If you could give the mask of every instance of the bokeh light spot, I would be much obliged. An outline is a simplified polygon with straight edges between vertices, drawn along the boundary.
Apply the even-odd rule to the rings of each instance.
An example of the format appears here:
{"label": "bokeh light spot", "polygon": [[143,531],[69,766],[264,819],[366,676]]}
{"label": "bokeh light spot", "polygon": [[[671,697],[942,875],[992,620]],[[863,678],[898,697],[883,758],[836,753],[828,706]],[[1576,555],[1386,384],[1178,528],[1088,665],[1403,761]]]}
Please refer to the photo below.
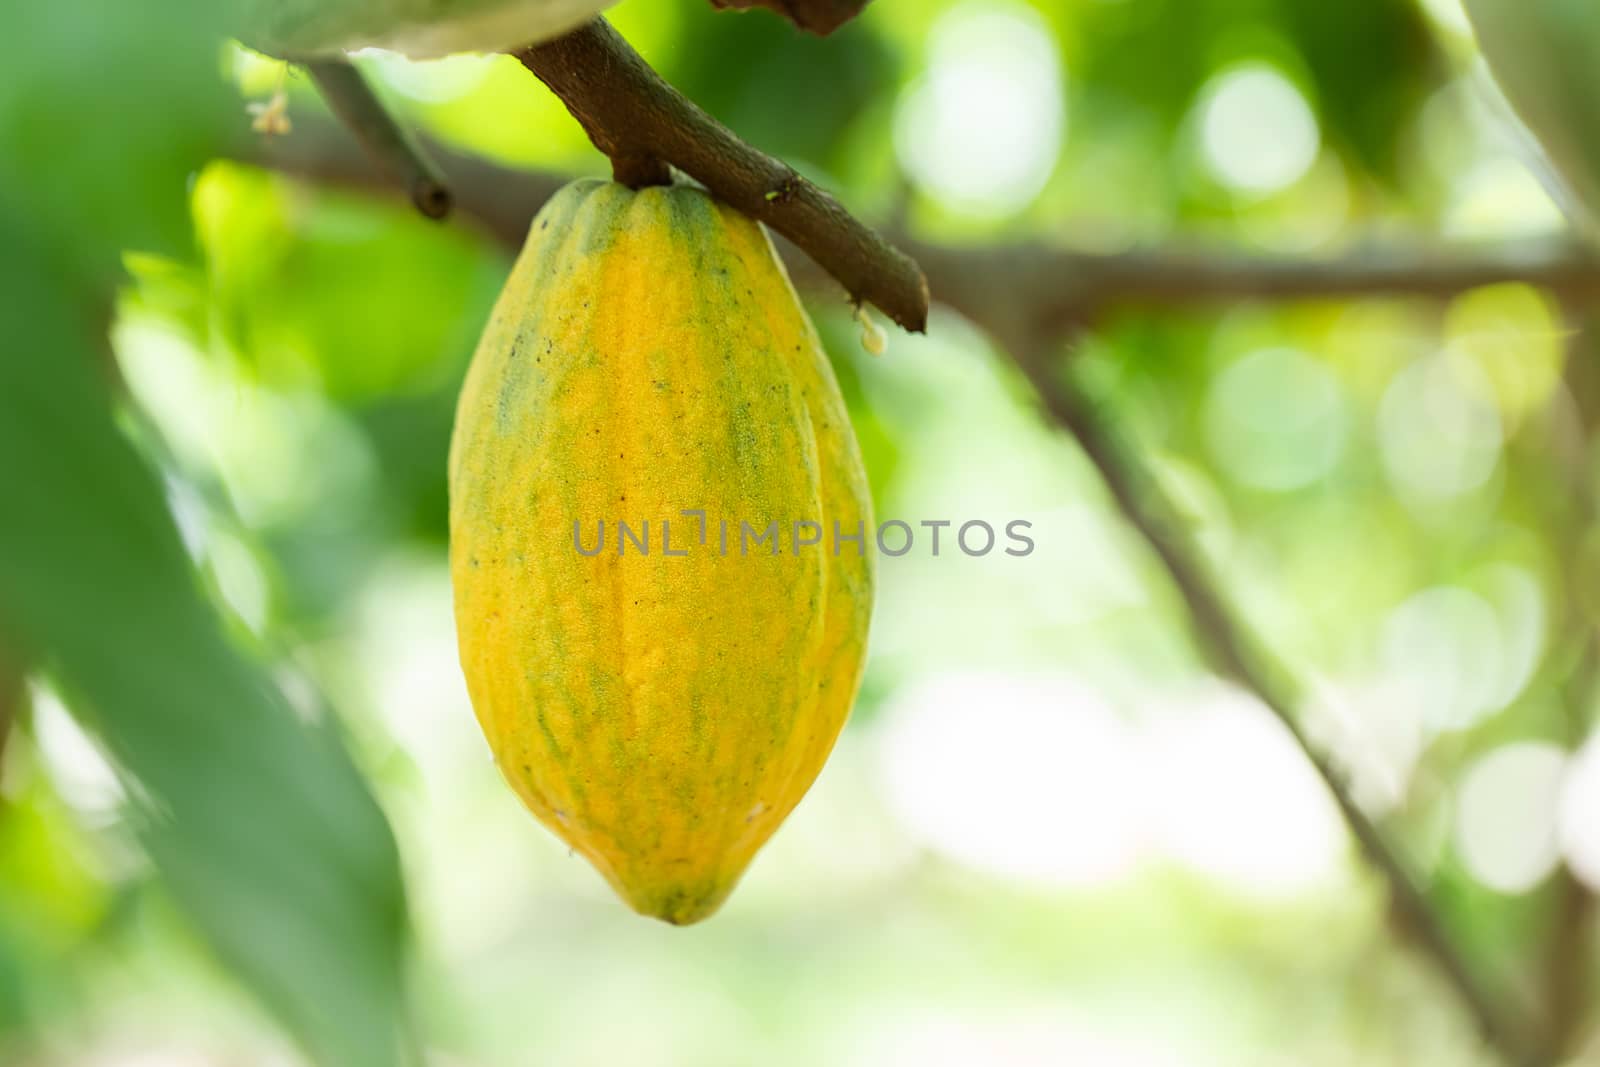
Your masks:
{"label": "bokeh light spot", "polygon": [[1012,3],[993,5],[967,3],[941,16],[932,33],[927,71],[905,91],[897,109],[895,127],[896,149],[907,172],[922,186],[950,206],[976,215],[1000,215],[1016,211],[1040,192],[1056,164],[1065,118],[1063,79],[1056,48],[1048,27],[1031,8]]}
{"label": "bokeh light spot", "polygon": [[1468,728],[1503,702],[1500,625],[1494,609],[1477,593],[1455,586],[1439,586],[1419,592],[1393,610],[1383,624],[1380,641],[1380,658],[1385,676],[1401,684],[1433,732]]}
{"label": "bokeh light spot", "polygon": [[1243,194],[1263,196],[1282,190],[1300,179],[1314,163],[1321,143],[1317,121],[1299,90],[1275,68],[1265,63],[1248,63],[1220,73],[1202,90],[1200,108],[1200,137],[1205,166],[1218,181]]}
{"label": "bokeh light spot", "polygon": [[1205,415],[1208,444],[1221,467],[1236,481],[1255,488],[1279,491],[1300,488],[1325,474],[1337,462],[1346,436],[1342,396],[1337,380],[1323,364],[1292,348],[1272,348],[1245,355],[1220,373],[1207,398]]}
{"label": "bokeh light spot", "polygon": [[1568,755],[1560,747],[1542,742],[1518,742],[1498,747],[1475,762],[1464,775],[1458,796],[1456,846],[1468,871],[1482,884],[1503,894],[1518,894],[1532,889],[1551,873],[1559,858],[1556,824]]}
{"label": "bokeh light spot", "polygon": [[1575,876],[1594,889],[1600,890],[1600,736],[1591,738],[1571,760],[1561,798],[1558,827],[1560,847]]}
{"label": "bokeh light spot", "polygon": [[1504,437],[1493,385],[1475,362],[1448,352],[1414,362],[1398,373],[1383,394],[1378,413],[1378,434],[1385,470],[1397,490],[1411,502],[1434,503],[1461,495],[1483,486],[1497,465]]}
{"label": "bokeh light spot", "polygon": [[1543,408],[1560,379],[1564,355],[1563,333],[1555,309],[1547,298],[1529,285],[1510,283],[1471,290],[1452,301],[1445,318],[1445,337],[1452,350],[1471,360],[1485,374],[1500,413],[1509,427],[1515,427],[1526,415]]}

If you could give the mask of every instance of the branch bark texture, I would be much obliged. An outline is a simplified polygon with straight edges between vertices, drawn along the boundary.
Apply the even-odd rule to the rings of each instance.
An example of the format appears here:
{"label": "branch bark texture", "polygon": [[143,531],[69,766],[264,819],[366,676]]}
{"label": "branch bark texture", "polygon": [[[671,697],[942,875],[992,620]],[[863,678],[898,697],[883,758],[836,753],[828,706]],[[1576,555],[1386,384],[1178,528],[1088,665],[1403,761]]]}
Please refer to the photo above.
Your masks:
{"label": "branch bark texture", "polygon": [[663,80],[604,19],[596,19],[569,35],[517,51],[514,55],[561,99],[599,149],[612,159],[616,180],[636,186],[668,181],[667,163],[699,181],[716,196],[792,241],[842,284],[854,300],[875,305],[903,328],[919,332],[925,329],[929,300],[927,285],[917,264],[851,215],[837,201],[787,165],[752,148]]}
{"label": "branch bark texture", "polygon": [[1123,441],[1070,373],[1059,373],[1054,361],[1044,358],[1054,347],[1011,352],[1014,361],[1031,382],[1049,416],[1080,444],[1127,522],[1154,553],[1179,594],[1199,646],[1213,670],[1255,696],[1279,720],[1324,783],[1366,861],[1386,883],[1391,908],[1458,997],[1486,1043],[1514,1067],[1542,1067],[1552,1062],[1482,981],[1422,889],[1378,827],[1356,802],[1343,774],[1311,740],[1298,720],[1302,694],[1292,675],[1234,611],[1221,591],[1224,587],[1190,535],[1179,513],[1135,450]]}

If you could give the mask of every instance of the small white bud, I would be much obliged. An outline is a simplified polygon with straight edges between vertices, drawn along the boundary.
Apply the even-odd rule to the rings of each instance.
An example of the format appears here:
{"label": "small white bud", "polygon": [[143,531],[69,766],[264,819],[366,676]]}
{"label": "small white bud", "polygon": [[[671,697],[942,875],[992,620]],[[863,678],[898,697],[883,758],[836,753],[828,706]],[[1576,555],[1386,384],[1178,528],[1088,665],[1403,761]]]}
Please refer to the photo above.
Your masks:
{"label": "small white bud", "polygon": [[886,352],[888,345],[888,336],[885,330],[873,320],[864,304],[856,304],[855,317],[862,329],[861,344],[865,351],[874,356],[881,356]]}

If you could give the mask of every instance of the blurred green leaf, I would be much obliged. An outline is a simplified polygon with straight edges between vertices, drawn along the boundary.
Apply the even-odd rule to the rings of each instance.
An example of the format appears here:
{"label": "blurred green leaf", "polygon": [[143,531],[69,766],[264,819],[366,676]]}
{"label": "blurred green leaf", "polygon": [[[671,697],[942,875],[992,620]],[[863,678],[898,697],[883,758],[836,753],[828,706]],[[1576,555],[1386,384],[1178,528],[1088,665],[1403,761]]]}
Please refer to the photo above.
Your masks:
{"label": "blurred green leaf", "polygon": [[1396,154],[1411,117],[1443,74],[1432,36],[1413,0],[1363,0],[1334,5],[1286,0],[1276,5],[1291,42],[1303,58],[1315,89],[1315,105],[1331,142],[1348,150],[1367,171],[1392,180],[1397,166]]}
{"label": "blurred green leaf", "polygon": [[19,5],[0,45],[0,60],[7,74],[0,82],[0,209],[26,219],[50,236],[52,251],[104,279],[114,275],[123,249],[179,255],[188,251],[187,179],[193,168],[211,152],[232,126],[248,128],[242,106],[218,76],[222,48],[219,28],[230,4],[171,3],[153,7],[103,2]]}
{"label": "blurred green leaf", "polygon": [[433,0],[253,0],[245,5],[247,34],[255,45],[280,55],[328,54],[376,46],[423,58],[437,57],[454,52],[499,50],[556,36],[610,5],[612,0]]}
{"label": "blurred green leaf", "polygon": [[12,343],[0,364],[0,498],[12,503],[0,534],[0,602],[25,646],[38,652],[127,778],[142,838],[177,899],[231,967],[244,977],[327,1064],[381,1067],[400,1061],[406,917],[394,842],[383,816],[328,725],[300,722],[265,678],[228,644],[200,594],[154,474],[115,429],[96,366],[87,303],[43,255],[27,256],[28,238],[15,224],[6,229],[0,328]]}
{"label": "blurred green leaf", "polygon": [[[329,725],[299,721],[261,671],[231,646],[199,590],[155,474],[116,429],[108,400],[104,333],[119,265],[130,250],[180,258],[193,247],[188,215],[189,177],[204,159],[248,122],[237,98],[220,76],[221,34],[232,5],[194,2],[148,7],[111,4],[26,5],[0,47],[0,250],[0,496],[9,506],[0,536],[0,606],[9,635],[50,672],[126,778],[136,825],[169,890],[227,964],[251,986],[323,1063],[378,1067],[400,1062],[405,1047],[403,994],[406,918],[396,850],[388,825]],[[174,275],[165,297],[173,308],[195,303]]]}
{"label": "blurred green leaf", "polygon": [[1396,150],[1408,124],[1404,121],[1441,77],[1435,47],[1419,12],[1409,0],[1365,0],[1335,5],[1286,0],[1128,0],[1124,3],[1085,5],[1072,20],[1082,53],[1068,56],[1069,69],[1100,106],[1133,102],[1157,116],[1176,135],[1208,78],[1230,64],[1259,58],[1272,62],[1300,81],[1317,113],[1327,141],[1349,152],[1361,166],[1385,178],[1394,177]]}
{"label": "blurred green leaf", "polygon": [[237,164],[213,163],[196,182],[195,213],[216,321],[231,345],[271,383],[302,385],[308,371],[322,391],[334,400],[357,405],[390,395],[425,392],[444,381],[457,382],[504,276],[505,262],[462,231],[444,228],[409,211],[361,197],[299,194],[281,179]]}

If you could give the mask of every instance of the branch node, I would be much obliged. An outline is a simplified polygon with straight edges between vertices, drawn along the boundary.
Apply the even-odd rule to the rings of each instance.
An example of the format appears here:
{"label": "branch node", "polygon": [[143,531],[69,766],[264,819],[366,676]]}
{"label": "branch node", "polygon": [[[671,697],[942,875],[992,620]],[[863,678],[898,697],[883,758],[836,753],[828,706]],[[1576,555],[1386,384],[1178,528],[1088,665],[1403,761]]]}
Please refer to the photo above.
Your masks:
{"label": "branch node", "polygon": [[423,216],[430,219],[439,220],[447,217],[453,207],[453,196],[449,188],[437,181],[424,176],[418,176],[409,189],[411,202]]}

